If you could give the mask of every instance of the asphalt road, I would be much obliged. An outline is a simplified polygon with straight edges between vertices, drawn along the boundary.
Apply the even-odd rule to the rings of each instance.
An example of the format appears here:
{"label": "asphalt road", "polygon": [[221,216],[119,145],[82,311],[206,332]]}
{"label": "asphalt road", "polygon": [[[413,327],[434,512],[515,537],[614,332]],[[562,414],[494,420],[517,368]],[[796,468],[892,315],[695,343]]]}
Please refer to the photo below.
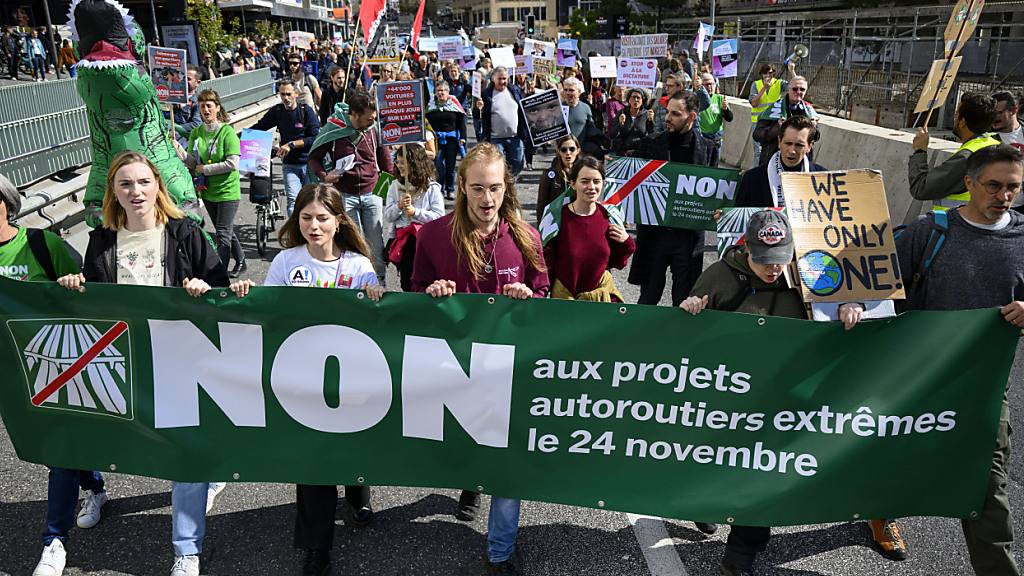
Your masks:
{"label": "asphalt road", "polygon": [[[706,538],[688,522],[640,517],[619,513],[530,502],[524,504],[518,545],[526,575],[651,576],[716,575],[728,529]],[[339,504],[333,574],[359,576],[414,575],[471,575],[483,572],[486,543],[486,515],[469,524],[455,519],[457,491],[383,487],[374,489],[373,504],[378,514],[366,529],[349,526],[346,504]],[[902,521],[911,555],[904,563],[887,561],[872,549],[866,524],[855,522],[778,529],[757,566],[760,574],[873,576],[950,575],[971,574],[958,520],[937,518],[909,518]],[[68,545],[68,575],[166,575],[174,558],[170,544],[170,482],[109,473],[106,482],[112,499],[104,509],[104,520],[92,530],[73,529]],[[294,519],[294,489],[291,485],[232,483],[218,498],[208,521],[202,574],[241,576],[299,574],[302,555],[290,546]],[[30,575],[41,549],[39,541],[46,513],[46,468],[18,460],[4,428],[0,428],[0,574]],[[244,201],[238,224],[249,262],[248,278],[263,280],[277,245],[262,259],[255,252],[252,206]],[[539,169],[523,174],[518,190],[528,214],[533,212]],[[1013,509],[1022,511],[1021,456],[1012,455],[1011,501]],[[1012,374],[1011,406],[1020,406],[1021,354]],[[635,301],[639,294],[620,271],[615,278],[627,301]],[[889,490],[886,470],[877,473],[877,491]],[[550,153],[535,158],[534,167],[547,169]],[[1015,428],[1022,423],[1019,409],[1010,414]],[[393,266],[389,272],[388,286],[398,287]],[[622,476],[624,489],[643,490]],[[1018,534],[1024,529],[1018,514],[1015,525]]]}

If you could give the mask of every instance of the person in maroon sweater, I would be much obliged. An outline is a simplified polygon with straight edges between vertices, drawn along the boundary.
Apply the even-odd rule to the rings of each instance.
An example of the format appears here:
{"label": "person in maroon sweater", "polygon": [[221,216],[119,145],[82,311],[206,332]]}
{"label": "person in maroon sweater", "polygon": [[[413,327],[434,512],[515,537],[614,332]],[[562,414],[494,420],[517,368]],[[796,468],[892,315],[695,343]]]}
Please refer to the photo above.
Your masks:
{"label": "person in maroon sweater", "polygon": [[[357,88],[350,91],[347,98],[348,116],[355,133],[350,136],[337,138],[324,144],[314,143],[315,148],[309,153],[309,168],[319,180],[334,185],[343,195],[347,214],[360,228],[370,247],[374,267],[379,279],[383,280],[386,267],[383,257],[383,199],[372,193],[381,172],[395,173],[393,160],[389,151],[380,141],[378,132],[375,127],[377,114],[376,103],[372,96],[363,88]],[[331,160],[329,167],[324,165],[324,160],[329,152]]]}
{"label": "person in maroon sweater", "polygon": [[623,269],[635,250],[635,244],[621,224],[613,221],[608,208],[598,202],[603,190],[605,173],[603,163],[592,156],[586,156],[577,161],[569,175],[570,183],[575,192],[575,200],[563,205],[558,234],[545,245],[544,253],[554,298],[607,302],[625,302],[611,277],[610,268]]}
{"label": "person in maroon sweater", "polygon": [[[437,298],[449,296],[457,292],[502,294],[514,299],[545,298],[549,292],[549,283],[538,233],[520,217],[520,204],[515,189],[515,180],[499,148],[489,143],[480,143],[468,153],[458,168],[454,212],[425,224],[418,233],[411,288]],[[511,559],[514,550],[518,527],[520,500],[493,496],[491,502],[488,530],[488,574],[517,574]],[[475,519],[480,503],[480,494],[465,490],[460,497],[458,517],[463,520]]]}

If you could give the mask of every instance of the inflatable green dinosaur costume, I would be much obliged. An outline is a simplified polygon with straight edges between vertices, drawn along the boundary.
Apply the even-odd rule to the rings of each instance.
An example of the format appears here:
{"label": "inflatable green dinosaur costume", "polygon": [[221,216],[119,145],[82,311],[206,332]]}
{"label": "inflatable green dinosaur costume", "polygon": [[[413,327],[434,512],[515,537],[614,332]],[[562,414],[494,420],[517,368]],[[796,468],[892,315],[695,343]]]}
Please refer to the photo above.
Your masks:
{"label": "inflatable green dinosaur costume", "polygon": [[111,159],[120,152],[130,150],[144,154],[157,166],[173,200],[190,215],[198,214],[198,203],[190,174],[178,157],[168,136],[168,129],[151,79],[142,65],[142,56],[145,52],[145,40],[133,18],[117,0],[74,0],[69,11],[69,24],[78,52],[82,57],[77,66],[77,91],[86,105],[90,130],[93,161],[84,198],[87,222],[94,227],[99,225],[108,169]]}

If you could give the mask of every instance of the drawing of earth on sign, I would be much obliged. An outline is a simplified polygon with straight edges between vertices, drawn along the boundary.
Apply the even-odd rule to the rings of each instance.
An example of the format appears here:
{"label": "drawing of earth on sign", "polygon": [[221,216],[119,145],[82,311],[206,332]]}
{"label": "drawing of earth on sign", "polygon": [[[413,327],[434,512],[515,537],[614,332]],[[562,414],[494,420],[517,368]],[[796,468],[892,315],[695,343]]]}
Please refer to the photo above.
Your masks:
{"label": "drawing of earth on sign", "polygon": [[839,262],[832,254],[819,250],[815,250],[806,253],[798,261],[798,268],[801,281],[813,295],[824,297],[835,293],[841,288],[843,281],[843,272]]}
{"label": "drawing of earth on sign", "polygon": [[[656,170],[634,187],[618,205],[625,221],[641,224],[659,225],[664,221],[669,197],[670,185],[669,179]],[[603,198],[606,200],[614,195],[651,161],[643,159],[623,157],[614,161],[607,166],[605,190]]]}

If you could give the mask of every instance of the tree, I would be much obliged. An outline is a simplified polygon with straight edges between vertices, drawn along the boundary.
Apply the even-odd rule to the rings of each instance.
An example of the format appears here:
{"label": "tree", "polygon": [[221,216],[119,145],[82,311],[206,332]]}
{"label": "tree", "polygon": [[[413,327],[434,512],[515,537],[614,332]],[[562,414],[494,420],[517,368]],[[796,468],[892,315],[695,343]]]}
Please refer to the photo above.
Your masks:
{"label": "tree", "polygon": [[576,9],[573,13],[569,23],[570,37],[578,39],[592,39],[596,37],[597,32],[596,15],[598,11],[590,11],[584,12]]}
{"label": "tree", "polygon": [[225,46],[234,44],[238,38],[224,30],[224,19],[217,4],[211,0],[187,0],[186,18],[197,23],[200,49],[203,53],[213,54],[218,46]]}
{"label": "tree", "polygon": [[253,30],[256,36],[267,40],[282,39],[284,38],[283,30],[278,23],[267,20],[257,20],[253,27]]}

